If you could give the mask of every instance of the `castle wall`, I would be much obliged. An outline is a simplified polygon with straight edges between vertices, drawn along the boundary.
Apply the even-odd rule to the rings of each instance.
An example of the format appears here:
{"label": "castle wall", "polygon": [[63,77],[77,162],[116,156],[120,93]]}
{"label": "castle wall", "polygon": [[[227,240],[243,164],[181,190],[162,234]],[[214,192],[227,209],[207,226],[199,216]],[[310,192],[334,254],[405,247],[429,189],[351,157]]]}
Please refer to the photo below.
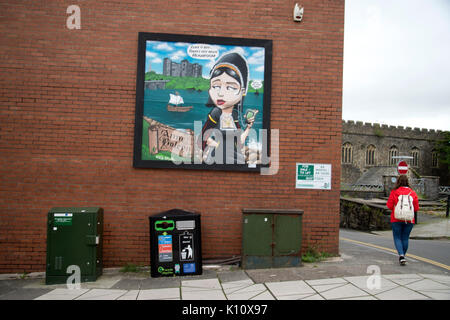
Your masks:
{"label": "castle wall", "polygon": [[[419,151],[419,157],[417,166],[411,166],[411,160],[406,160],[412,169],[422,176],[427,176],[440,175],[442,171],[438,168],[432,168],[432,152],[436,141],[440,139],[441,131],[435,130],[397,126],[392,126],[368,123],[349,121],[342,121],[342,144],[348,142],[352,144],[353,148],[353,160],[351,164],[342,164],[342,170],[341,183],[352,184],[364,173],[370,168],[376,166],[397,166],[389,163],[389,152],[391,147],[394,146],[398,149],[398,155],[411,155],[411,150],[416,147]],[[366,165],[366,150],[369,145],[375,146],[376,148],[374,165]]]}

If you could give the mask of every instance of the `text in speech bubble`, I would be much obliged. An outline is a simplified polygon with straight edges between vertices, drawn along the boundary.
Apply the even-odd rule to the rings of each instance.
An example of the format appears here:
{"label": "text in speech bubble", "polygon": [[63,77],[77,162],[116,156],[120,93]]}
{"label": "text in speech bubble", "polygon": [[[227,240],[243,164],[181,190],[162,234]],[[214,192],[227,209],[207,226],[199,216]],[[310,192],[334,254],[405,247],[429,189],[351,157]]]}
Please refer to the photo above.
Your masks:
{"label": "text in speech bubble", "polygon": [[218,57],[219,53],[218,49],[214,46],[213,46],[206,44],[194,44],[189,46],[187,52],[190,57],[197,59],[203,59],[207,60],[214,59]]}

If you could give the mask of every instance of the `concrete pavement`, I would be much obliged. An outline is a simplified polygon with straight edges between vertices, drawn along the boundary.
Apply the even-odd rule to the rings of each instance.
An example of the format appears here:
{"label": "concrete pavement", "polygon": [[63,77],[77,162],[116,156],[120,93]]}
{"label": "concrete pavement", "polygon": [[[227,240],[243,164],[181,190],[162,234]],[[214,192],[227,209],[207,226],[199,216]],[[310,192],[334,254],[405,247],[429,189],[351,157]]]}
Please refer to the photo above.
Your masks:
{"label": "concrete pavement", "polygon": [[371,275],[309,280],[297,280],[256,283],[249,277],[241,280],[226,281],[222,282],[219,277],[204,279],[181,280],[180,286],[164,288],[143,289],[91,288],[84,286],[79,290],[70,290],[66,288],[56,288],[35,298],[37,300],[336,300],[418,300],[450,300],[450,277],[446,275],[430,274],[393,274],[378,276]]}
{"label": "concrete pavement", "polygon": [[[287,268],[243,270],[236,266],[204,265],[203,274],[198,276],[151,278],[148,271],[139,273],[122,273],[117,269],[105,269],[103,274],[96,282],[82,283],[79,290],[68,289],[66,285],[44,285],[44,273],[29,274],[25,279],[20,279],[18,275],[0,275],[0,300],[192,300],[340,300],[397,300],[401,299],[438,300],[450,300],[450,267],[445,268],[414,259],[408,259],[407,266],[399,266],[397,256],[393,253],[340,238],[340,256],[315,263],[306,263],[301,267]],[[422,237],[428,239],[445,237],[450,239],[448,220],[439,218],[414,227],[412,236]],[[390,230],[377,233],[385,237],[392,237]]]}

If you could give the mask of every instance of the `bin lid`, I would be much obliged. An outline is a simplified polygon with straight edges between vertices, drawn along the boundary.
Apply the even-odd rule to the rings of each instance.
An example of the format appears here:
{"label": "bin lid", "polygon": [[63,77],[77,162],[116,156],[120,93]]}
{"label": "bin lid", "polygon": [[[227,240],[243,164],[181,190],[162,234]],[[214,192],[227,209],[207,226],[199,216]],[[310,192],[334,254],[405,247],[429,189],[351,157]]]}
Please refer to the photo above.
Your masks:
{"label": "bin lid", "polygon": [[155,214],[149,217],[150,218],[154,218],[165,217],[169,218],[170,217],[181,217],[192,216],[190,217],[196,216],[200,216],[200,214],[195,212],[192,212],[180,209],[173,209],[166,211]]}

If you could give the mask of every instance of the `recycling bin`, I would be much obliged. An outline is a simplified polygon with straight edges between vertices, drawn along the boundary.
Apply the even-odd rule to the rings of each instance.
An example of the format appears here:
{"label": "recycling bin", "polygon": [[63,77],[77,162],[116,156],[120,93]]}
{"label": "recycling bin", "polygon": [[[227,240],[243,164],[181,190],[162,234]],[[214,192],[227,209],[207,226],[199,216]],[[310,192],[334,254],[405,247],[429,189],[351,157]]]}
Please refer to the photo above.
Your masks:
{"label": "recycling bin", "polygon": [[149,217],[150,233],[150,245],[151,277],[173,276],[196,275],[202,274],[201,237],[201,227],[200,214],[177,209],[167,211],[156,214]]}
{"label": "recycling bin", "polygon": [[46,267],[46,273],[45,284],[57,284],[66,283],[69,277],[75,278],[77,271],[80,282],[95,281],[102,273],[103,264],[102,257],[103,217],[103,209],[96,207],[80,207],[76,208],[60,207],[55,207],[48,212],[47,227],[47,244]]}

